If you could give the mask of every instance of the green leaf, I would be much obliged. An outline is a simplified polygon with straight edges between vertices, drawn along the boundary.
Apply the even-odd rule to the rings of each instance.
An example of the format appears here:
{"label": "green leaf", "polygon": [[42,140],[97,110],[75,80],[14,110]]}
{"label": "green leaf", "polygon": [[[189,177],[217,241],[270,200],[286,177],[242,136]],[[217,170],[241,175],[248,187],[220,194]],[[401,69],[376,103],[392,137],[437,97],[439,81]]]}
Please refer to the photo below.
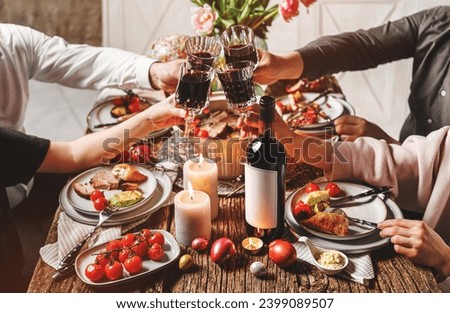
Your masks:
{"label": "green leaf", "polygon": [[242,21],[248,17],[251,12],[251,9],[248,2],[247,2],[242,9],[242,10],[238,17],[237,16],[237,21],[240,25]]}

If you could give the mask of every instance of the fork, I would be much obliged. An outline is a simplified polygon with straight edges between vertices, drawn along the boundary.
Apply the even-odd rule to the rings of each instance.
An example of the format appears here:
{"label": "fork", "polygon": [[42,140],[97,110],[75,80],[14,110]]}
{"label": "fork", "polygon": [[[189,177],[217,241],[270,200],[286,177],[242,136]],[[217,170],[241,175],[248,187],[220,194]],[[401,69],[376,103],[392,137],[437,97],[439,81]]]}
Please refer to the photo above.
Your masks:
{"label": "fork", "polygon": [[[92,236],[102,224],[108,220],[120,207],[115,207],[108,205],[104,210],[99,213],[99,221],[92,231],[87,234],[83,240],[79,242],[76,246],[69,251],[60,262],[57,267],[58,272],[62,271],[72,264],[84,245]],[[53,278],[58,274],[57,272]]]}

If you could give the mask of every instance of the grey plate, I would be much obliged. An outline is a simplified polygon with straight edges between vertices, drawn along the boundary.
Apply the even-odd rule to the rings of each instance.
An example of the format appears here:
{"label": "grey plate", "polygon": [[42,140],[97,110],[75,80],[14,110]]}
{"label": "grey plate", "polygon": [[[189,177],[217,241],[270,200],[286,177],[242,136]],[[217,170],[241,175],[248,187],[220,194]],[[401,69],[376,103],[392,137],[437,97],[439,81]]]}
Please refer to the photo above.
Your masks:
{"label": "grey plate", "polygon": [[173,236],[169,232],[162,230],[150,230],[159,232],[164,235],[165,243],[163,247],[165,255],[163,260],[157,262],[145,258],[142,263],[142,270],[138,273],[134,275],[130,275],[124,271],[124,277],[114,281],[109,281],[105,278],[99,282],[93,282],[88,279],[85,274],[85,269],[87,265],[94,262],[96,256],[95,254],[106,250],[106,243],[98,245],[86,250],[77,257],[75,263],[75,269],[78,276],[84,283],[94,287],[109,287],[128,282],[131,280],[137,279],[154,273],[167,267],[177,260],[180,254],[180,249],[179,245]]}
{"label": "grey plate", "polygon": [[[114,215],[102,225],[107,226],[113,226],[131,223],[151,214],[159,209],[167,200],[172,190],[172,184],[170,179],[166,174],[162,174],[159,172],[153,172],[157,180],[157,187],[155,192],[151,199],[148,202],[132,211],[117,215]],[[78,222],[90,225],[97,225],[98,221],[98,216],[94,216],[83,214],[76,210],[67,200],[67,191],[70,184],[68,183],[62,189],[59,196],[59,201],[63,210],[69,217]]]}

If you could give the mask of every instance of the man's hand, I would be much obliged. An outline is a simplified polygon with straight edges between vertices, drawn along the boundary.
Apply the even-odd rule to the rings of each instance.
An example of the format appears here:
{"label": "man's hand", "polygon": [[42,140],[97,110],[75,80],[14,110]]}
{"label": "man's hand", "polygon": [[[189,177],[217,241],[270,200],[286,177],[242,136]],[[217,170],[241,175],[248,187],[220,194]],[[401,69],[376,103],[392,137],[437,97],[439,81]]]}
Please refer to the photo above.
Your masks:
{"label": "man's hand", "polygon": [[152,87],[157,90],[162,90],[168,93],[174,93],[176,89],[179,80],[180,70],[180,63],[187,61],[183,59],[178,59],[172,61],[161,63],[163,62],[156,62],[152,64],[149,70],[149,80]]}
{"label": "man's hand", "polygon": [[300,54],[294,51],[281,55],[272,54],[272,53],[258,49],[259,61],[258,65],[254,71],[254,82],[265,85],[271,84],[281,79],[295,79],[299,78],[303,71],[303,62]]}

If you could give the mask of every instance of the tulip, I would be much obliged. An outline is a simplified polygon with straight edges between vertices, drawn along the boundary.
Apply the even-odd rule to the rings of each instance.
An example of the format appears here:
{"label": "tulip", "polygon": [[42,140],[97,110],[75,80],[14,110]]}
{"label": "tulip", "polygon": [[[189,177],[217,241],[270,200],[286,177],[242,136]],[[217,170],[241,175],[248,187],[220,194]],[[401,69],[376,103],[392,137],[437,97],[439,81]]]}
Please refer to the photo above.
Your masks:
{"label": "tulip", "polygon": [[298,16],[299,12],[299,0],[281,0],[278,6],[279,12],[283,18],[286,22],[289,22],[293,17]]}
{"label": "tulip", "polygon": [[214,27],[214,23],[217,18],[217,14],[213,10],[210,5],[204,3],[203,7],[195,7],[190,10],[193,14],[191,18],[191,22],[196,33],[200,35],[208,35],[213,32]]}

